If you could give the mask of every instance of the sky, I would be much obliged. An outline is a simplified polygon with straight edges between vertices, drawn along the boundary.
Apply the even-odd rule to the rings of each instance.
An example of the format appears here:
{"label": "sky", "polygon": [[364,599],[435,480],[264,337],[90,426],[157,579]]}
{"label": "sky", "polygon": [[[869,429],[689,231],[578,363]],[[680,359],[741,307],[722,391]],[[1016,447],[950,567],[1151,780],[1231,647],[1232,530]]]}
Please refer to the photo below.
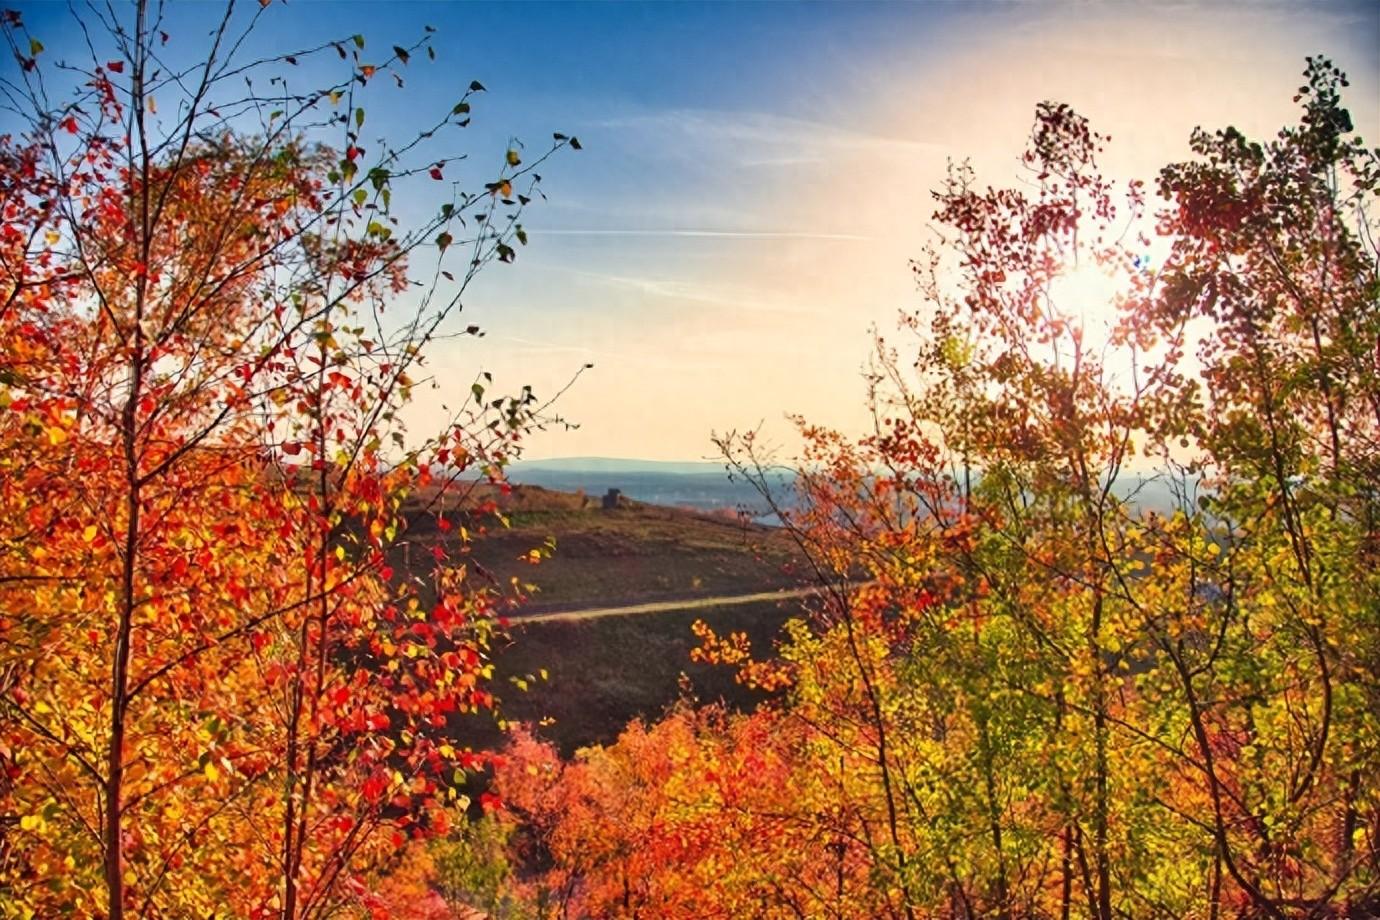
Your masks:
{"label": "sky", "polygon": [[[1190,129],[1231,125],[1262,138],[1289,122],[1305,55],[1327,53],[1351,75],[1349,106],[1363,137],[1380,137],[1380,4],[864,3],[456,3],[295,0],[266,10],[248,50],[267,54],[358,31],[373,49],[408,43],[428,25],[436,28],[437,61],[413,61],[406,90],[375,103],[364,134],[407,135],[450,107],[473,78],[487,86],[467,133],[448,142],[482,162],[497,162],[513,136],[539,148],[554,130],[579,136],[584,150],[563,152],[543,169],[546,200],[523,217],[531,239],[514,264],[487,267],[467,294],[459,324],[479,323],[487,335],[436,342],[428,362],[437,388],[421,390],[410,417],[415,431],[440,422],[442,402],[460,400],[479,370],[490,370],[499,389],[556,393],[586,362],[594,364],[554,407],[577,428],[556,426],[529,439],[526,457],[597,456],[689,461],[714,456],[711,433],[761,428],[767,441],[791,448],[789,412],[855,435],[865,426],[863,369],[872,347],[871,328],[892,334],[899,312],[920,305],[908,264],[932,238],[930,195],[950,161],[970,158],[982,183],[1011,184],[1037,102],[1067,101],[1113,139],[1103,164],[1112,176],[1152,178],[1157,167],[1186,156]],[[30,27],[52,50],[72,41],[65,4],[21,3]],[[189,3],[170,7],[171,32],[192,47],[217,4]]]}

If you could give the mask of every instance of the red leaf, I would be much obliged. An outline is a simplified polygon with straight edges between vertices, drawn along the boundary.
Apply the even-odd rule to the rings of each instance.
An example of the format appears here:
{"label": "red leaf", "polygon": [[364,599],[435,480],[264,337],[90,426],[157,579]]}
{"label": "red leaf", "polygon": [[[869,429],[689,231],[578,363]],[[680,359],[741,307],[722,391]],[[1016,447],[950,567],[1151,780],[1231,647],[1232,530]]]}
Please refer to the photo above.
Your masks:
{"label": "red leaf", "polygon": [[439,181],[443,179],[443,175],[441,169],[438,167],[432,167],[429,172],[430,176],[435,180]]}
{"label": "red leaf", "polygon": [[117,60],[107,61],[106,68],[113,73],[123,73],[124,67],[124,62]]}

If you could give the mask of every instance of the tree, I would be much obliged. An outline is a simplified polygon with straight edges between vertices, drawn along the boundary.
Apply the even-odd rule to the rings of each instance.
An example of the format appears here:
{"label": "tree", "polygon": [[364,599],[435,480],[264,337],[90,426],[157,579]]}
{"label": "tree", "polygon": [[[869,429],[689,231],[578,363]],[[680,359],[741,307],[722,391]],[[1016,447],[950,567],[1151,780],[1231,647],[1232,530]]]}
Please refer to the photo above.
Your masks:
{"label": "tree", "polygon": [[[1371,214],[1380,155],[1353,136],[1336,67],[1316,58],[1306,68],[1301,123],[1260,144],[1231,129],[1193,134],[1193,160],[1164,168],[1156,207],[1138,182],[1116,187],[1096,167],[1105,140],[1069,107],[1038,106],[1023,189],[980,189],[970,168],[958,165],[935,195],[939,243],[914,267],[925,306],[903,318],[904,346],[878,339],[869,400],[872,434],[856,441],[800,421],[807,446],[786,499],[751,433],[721,442],[734,470],[757,485],[812,564],[821,600],[788,629],[772,661],[753,660],[743,639],[700,630],[704,656],[740,666],[745,679],[790,683],[780,708],[720,722],[679,712],[573,764],[522,772],[499,774],[550,852],[552,887],[568,886],[579,910],[605,916],[1070,917],[1255,918],[1362,917],[1380,910],[1380,732],[1377,723],[1377,445],[1380,441],[1380,261]],[[719,779],[748,790],[730,801]]]}
{"label": "tree", "polygon": [[[241,48],[268,4],[242,15],[227,3],[199,64],[180,72],[166,64],[160,7],[137,2],[125,23],[112,11],[81,25],[107,34],[112,50],[53,68],[18,13],[4,13],[4,36],[18,64],[6,85],[6,106],[27,128],[0,140],[0,180],[6,192],[0,246],[0,426],[3,672],[0,676],[0,903],[7,914],[321,916],[361,897],[360,874],[414,836],[440,830],[464,771],[484,762],[446,733],[450,713],[492,706],[483,654],[508,601],[464,576],[462,539],[438,547],[431,573],[396,573],[388,565],[412,515],[452,513],[461,473],[497,476],[543,408],[530,392],[495,400],[478,380],[441,434],[409,442],[400,419],[428,343],[458,310],[469,281],[490,261],[513,261],[539,165],[553,150],[579,144],[558,134],[547,152],[525,162],[515,146],[471,192],[449,184],[444,205],[410,229],[391,210],[393,190],[438,181],[459,156],[435,148],[468,124],[479,82],[412,140],[364,147],[365,100],[387,76],[400,85],[413,56],[435,57],[432,34],[369,60],[362,35],[263,61],[241,59]],[[341,83],[297,92],[287,74],[310,58],[341,60]],[[73,96],[52,101],[64,79]]]}

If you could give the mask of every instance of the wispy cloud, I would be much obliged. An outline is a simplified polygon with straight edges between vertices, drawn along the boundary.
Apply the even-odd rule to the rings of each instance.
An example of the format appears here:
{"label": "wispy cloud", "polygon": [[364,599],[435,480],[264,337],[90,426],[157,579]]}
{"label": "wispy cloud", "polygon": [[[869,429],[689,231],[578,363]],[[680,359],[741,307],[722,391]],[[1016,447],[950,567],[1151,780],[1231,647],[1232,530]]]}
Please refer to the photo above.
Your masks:
{"label": "wispy cloud", "polygon": [[858,234],[803,231],[743,231],[708,229],[604,228],[566,228],[562,229],[542,229],[541,234],[547,236],[610,236],[708,238],[780,240],[856,241],[871,241],[876,238]]}
{"label": "wispy cloud", "polygon": [[663,366],[667,364],[690,366],[700,366],[705,362],[686,360],[684,355],[669,356],[636,351],[613,350],[603,346],[595,347],[529,339],[524,337],[507,335],[492,335],[491,340],[506,346],[510,352],[530,357],[543,357],[552,358],[566,356],[575,358],[580,362],[594,363],[597,368],[602,363],[641,364]]}
{"label": "wispy cloud", "polygon": [[918,139],[890,136],[855,130],[836,124],[761,112],[734,112],[697,109],[670,109],[606,119],[600,125],[611,129],[649,131],[679,146],[687,143],[723,145],[736,152],[738,165],[767,165],[782,162],[816,162],[851,153],[888,153],[909,155],[946,150],[945,145]]}
{"label": "wispy cloud", "polygon": [[576,276],[598,283],[630,289],[647,296],[700,303],[734,310],[761,313],[794,315],[811,314],[817,311],[796,303],[775,302],[761,296],[762,292],[756,288],[667,279],[649,278],[574,269],[559,269]]}

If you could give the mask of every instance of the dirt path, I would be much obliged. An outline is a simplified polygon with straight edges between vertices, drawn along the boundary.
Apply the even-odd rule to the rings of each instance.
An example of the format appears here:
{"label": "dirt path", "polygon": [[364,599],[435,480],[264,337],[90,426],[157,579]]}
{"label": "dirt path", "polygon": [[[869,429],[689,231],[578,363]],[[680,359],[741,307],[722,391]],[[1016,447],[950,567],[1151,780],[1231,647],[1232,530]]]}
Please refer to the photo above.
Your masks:
{"label": "dirt path", "polygon": [[584,609],[514,616],[511,621],[515,624],[542,622],[571,622],[617,616],[625,616],[757,603],[806,597],[820,593],[825,589],[818,587],[795,588],[747,594],[661,601],[622,606]]}

